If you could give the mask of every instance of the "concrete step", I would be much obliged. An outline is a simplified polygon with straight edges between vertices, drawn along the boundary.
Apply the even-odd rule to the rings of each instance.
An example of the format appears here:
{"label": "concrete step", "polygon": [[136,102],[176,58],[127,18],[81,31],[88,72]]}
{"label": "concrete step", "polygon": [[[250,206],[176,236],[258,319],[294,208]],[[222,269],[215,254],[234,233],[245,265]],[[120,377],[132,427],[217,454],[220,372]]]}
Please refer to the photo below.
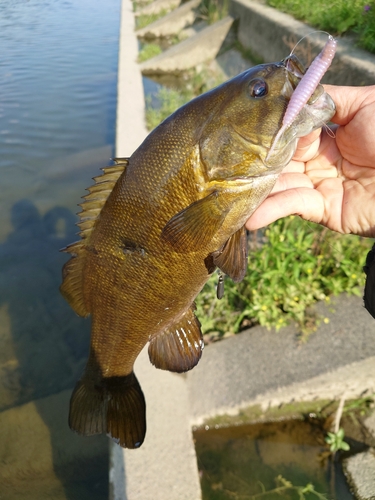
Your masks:
{"label": "concrete step", "polygon": [[146,75],[150,75],[170,73],[179,73],[195,67],[200,64],[213,59],[217,56],[224,41],[228,35],[233,25],[234,21],[233,17],[227,15],[227,17],[206,28],[189,38],[172,47],[155,57],[142,63],[140,66],[142,74]]}
{"label": "concrete step", "polygon": [[150,39],[155,38],[170,37],[177,34],[186,27],[193,24],[196,16],[195,10],[199,5],[201,0],[190,0],[168,14],[145,27],[136,31],[138,38]]}
{"label": "concrete step", "polygon": [[162,11],[165,10],[168,12],[175,9],[181,4],[181,0],[156,0],[137,11],[133,14],[137,17],[141,15],[146,15],[157,14]]}

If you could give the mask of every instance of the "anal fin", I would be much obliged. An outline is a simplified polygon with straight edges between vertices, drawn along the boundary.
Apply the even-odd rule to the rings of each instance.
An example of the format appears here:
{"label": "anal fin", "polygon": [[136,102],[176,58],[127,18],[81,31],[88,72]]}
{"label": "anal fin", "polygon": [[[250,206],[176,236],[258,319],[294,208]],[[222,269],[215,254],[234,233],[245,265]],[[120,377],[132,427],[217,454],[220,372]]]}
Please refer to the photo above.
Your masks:
{"label": "anal fin", "polygon": [[220,270],[231,278],[234,282],[240,282],[245,276],[247,268],[248,251],[247,242],[247,233],[244,226],[234,233],[227,241],[221,250],[213,254],[213,262]]}
{"label": "anal fin", "polygon": [[199,322],[194,313],[195,306],[193,305],[178,322],[170,327],[162,333],[151,339],[148,350],[151,363],[157,368],[179,373],[185,372],[193,368],[200,360],[204,346],[202,335]]}

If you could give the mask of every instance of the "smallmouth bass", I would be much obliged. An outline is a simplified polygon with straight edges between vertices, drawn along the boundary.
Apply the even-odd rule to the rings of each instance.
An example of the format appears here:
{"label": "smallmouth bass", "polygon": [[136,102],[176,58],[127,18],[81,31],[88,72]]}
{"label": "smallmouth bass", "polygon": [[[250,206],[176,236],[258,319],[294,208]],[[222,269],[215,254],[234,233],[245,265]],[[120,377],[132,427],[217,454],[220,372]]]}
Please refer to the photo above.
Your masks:
{"label": "smallmouth bass", "polygon": [[145,400],[133,370],[134,361],[148,341],[150,362],[158,368],[178,372],[190,370],[198,363],[204,346],[199,322],[194,313],[194,299],[217,267],[235,281],[243,279],[247,266],[246,221],[271,190],[280,172],[293,156],[298,138],[319,127],[333,116],[335,109],[333,101],[319,85],[308,102],[278,140],[269,159],[267,155],[280,128],[290,98],[305,70],[294,55],[281,62],[254,67],[184,105],[158,126],[129,158],[117,158],[115,166],[105,168],[85,198],[80,215],[81,240],[65,248],[72,256],[63,269],[62,294],[79,316],[92,316],[92,322],[89,358],[82,378],[78,381],[71,398],[69,420],[70,428],[83,435],[106,433],[122,447],[137,448],[142,444],[146,431]]}

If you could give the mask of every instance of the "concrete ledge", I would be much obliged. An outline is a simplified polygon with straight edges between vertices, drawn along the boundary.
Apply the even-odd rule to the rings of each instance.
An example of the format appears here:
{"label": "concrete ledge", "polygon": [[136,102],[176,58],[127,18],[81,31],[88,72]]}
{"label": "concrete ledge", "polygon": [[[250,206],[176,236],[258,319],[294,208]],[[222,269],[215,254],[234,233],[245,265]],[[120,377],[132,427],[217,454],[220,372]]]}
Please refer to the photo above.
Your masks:
{"label": "concrete ledge", "polygon": [[375,450],[371,448],[367,452],[360,453],[345,460],[344,464],[345,470],[350,482],[354,488],[357,500],[375,500]]}
{"label": "concrete ledge", "polygon": [[142,74],[147,75],[171,73],[178,73],[196,67],[197,65],[213,59],[217,56],[223,43],[231,29],[234,20],[231,16],[227,16],[226,18],[206,28],[189,38],[172,47],[159,55],[141,64],[140,66]]}
{"label": "concrete ledge", "polygon": [[200,3],[200,0],[190,0],[168,14],[145,27],[136,31],[137,38],[148,38],[169,37],[178,33],[187,26],[193,24],[195,17],[194,9],[198,7]]}
{"label": "concrete ledge", "polygon": [[318,310],[322,317],[327,318],[328,324],[323,323],[304,345],[297,341],[297,332],[293,326],[286,327],[279,332],[269,331],[262,327],[256,327],[220,342],[207,346],[199,365],[187,375],[191,397],[191,416],[193,424],[200,425],[208,418],[220,414],[237,414],[243,407],[260,405],[264,408],[290,402],[326,398],[335,399],[345,393],[347,398],[357,397],[365,390],[375,392],[375,332],[374,320],[362,306],[362,299],[351,296],[341,296],[332,300],[331,306],[319,304]]}

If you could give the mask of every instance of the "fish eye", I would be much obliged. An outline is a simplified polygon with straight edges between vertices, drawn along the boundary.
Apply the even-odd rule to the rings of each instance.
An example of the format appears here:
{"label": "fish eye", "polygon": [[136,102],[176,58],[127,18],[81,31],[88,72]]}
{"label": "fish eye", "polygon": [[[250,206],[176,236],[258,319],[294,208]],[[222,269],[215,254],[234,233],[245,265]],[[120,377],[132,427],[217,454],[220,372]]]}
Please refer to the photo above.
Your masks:
{"label": "fish eye", "polygon": [[262,79],[258,78],[257,79],[251,80],[249,84],[249,92],[251,97],[257,98],[264,97],[268,92],[268,86],[266,82]]}

